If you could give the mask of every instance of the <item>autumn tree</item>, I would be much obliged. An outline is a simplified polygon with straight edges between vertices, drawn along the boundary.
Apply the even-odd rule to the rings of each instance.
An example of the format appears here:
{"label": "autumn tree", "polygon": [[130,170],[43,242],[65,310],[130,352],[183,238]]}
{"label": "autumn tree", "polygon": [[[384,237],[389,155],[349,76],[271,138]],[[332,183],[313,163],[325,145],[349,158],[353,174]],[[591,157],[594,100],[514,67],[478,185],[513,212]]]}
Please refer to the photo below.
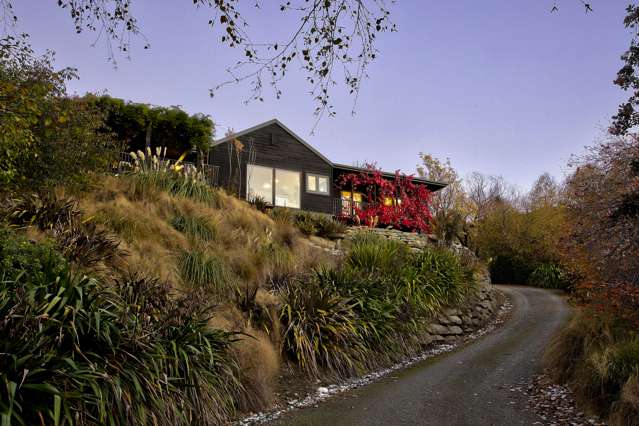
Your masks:
{"label": "autumn tree", "polygon": [[427,153],[420,153],[421,164],[416,167],[418,175],[427,179],[448,184],[445,188],[433,193],[431,201],[433,212],[433,232],[442,240],[450,242],[459,241],[466,245],[468,244],[468,221],[470,214],[468,200],[464,191],[463,182],[456,170],[452,167],[449,157],[442,161]]}
{"label": "autumn tree", "polygon": [[538,177],[526,198],[526,203],[528,204],[528,208],[532,209],[557,206],[560,204],[562,195],[562,188],[552,176],[548,173],[544,173]]}
{"label": "autumn tree", "polygon": [[571,165],[576,169],[567,182],[566,196],[571,225],[570,239],[566,241],[568,257],[578,262],[578,266],[593,279],[597,279],[612,285],[616,283],[629,283],[635,286],[639,285],[639,137],[634,135],[622,137],[616,137],[590,148],[585,154],[575,158]]}
{"label": "autumn tree", "polygon": [[103,169],[109,165],[117,151],[115,143],[108,133],[97,131],[103,127],[104,115],[87,102],[77,98],[67,97],[66,82],[75,77],[75,70],[68,68],[57,70],[53,68],[52,53],[37,56],[30,47],[25,37],[10,37],[0,40],[0,191],[20,187],[38,188],[56,183],[64,182],[77,177],[88,171]]}

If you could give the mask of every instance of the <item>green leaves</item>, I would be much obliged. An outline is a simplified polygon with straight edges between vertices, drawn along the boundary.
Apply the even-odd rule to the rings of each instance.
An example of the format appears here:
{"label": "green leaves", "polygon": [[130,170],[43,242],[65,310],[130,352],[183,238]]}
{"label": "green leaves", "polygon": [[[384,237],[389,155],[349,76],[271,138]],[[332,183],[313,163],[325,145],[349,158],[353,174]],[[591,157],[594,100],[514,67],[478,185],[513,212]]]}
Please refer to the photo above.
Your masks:
{"label": "green leaves", "polygon": [[314,276],[303,282],[292,282],[281,290],[282,304],[280,317],[284,327],[284,349],[310,377],[315,377],[324,372],[344,377],[399,359],[419,347],[418,336],[428,318],[444,307],[460,303],[474,288],[472,275],[452,252],[445,249],[431,248],[418,253],[411,253],[405,245],[370,233],[362,233],[353,237],[351,249],[342,265],[332,269],[318,269]]}
{"label": "green leaves", "polygon": [[91,278],[72,272],[60,257],[50,262],[50,255],[5,230],[0,239],[0,414],[3,424],[40,424],[43,415],[47,424],[149,424],[218,424],[230,414],[241,388],[237,378],[237,367],[228,350],[234,335],[207,327],[210,310],[200,303],[193,303],[193,296],[170,295],[170,288],[155,281],[131,277],[106,286]]}

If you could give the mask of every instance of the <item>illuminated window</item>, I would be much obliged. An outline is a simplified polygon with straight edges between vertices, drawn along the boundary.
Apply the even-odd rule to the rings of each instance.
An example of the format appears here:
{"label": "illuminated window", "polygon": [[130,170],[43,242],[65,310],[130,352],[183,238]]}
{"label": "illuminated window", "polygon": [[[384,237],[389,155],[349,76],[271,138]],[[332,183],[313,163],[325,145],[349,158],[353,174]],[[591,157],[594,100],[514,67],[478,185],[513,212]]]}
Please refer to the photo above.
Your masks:
{"label": "illuminated window", "polygon": [[329,194],[329,180],[327,176],[312,174],[306,173],[306,191],[312,193]]}
{"label": "illuminated window", "polygon": [[247,167],[247,199],[250,200],[256,197],[262,197],[268,204],[282,207],[301,208],[300,195],[300,173],[298,172],[277,169],[249,164]]}
{"label": "illuminated window", "polygon": [[275,169],[275,205],[283,207],[300,208],[300,173],[297,172]]}
{"label": "illuminated window", "polygon": [[341,198],[344,200],[351,200],[355,202],[356,203],[361,203],[363,199],[363,194],[358,192],[353,192],[352,195],[350,191],[341,191]]}
{"label": "illuminated window", "polygon": [[273,170],[274,169],[250,164],[247,167],[247,198],[250,200],[257,197],[263,198],[268,204],[273,204],[273,189],[272,185],[273,181]]}

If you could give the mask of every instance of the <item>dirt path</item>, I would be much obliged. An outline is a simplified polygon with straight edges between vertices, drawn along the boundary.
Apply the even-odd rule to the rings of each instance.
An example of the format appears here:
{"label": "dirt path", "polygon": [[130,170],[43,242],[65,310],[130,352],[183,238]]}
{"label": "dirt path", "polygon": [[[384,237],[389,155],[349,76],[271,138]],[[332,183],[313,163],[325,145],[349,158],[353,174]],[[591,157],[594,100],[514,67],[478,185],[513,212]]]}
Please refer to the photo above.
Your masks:
{"label": "dirt path", "polygon": [[528,287],[498,286],[511,297],[514,307],[511,319],[495,332],[456,351],[433,358],[412,368],[397,373],[371,385],[345,393],[315,407],[298,411],[281,418],[273,424],[287,425],[521,425],[542,424],[538,418],[528,410],[526,398],[517,389],[539,372],[543,350],[552,336],[569,317],[569,309],[559,295],[552,292]]}

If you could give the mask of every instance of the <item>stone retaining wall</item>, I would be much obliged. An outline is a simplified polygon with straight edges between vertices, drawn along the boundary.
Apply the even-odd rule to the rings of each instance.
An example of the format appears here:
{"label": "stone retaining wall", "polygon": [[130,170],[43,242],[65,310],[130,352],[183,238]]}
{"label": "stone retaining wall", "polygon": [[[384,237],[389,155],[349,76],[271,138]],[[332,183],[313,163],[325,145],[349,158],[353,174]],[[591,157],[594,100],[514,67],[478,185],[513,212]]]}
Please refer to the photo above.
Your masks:
{"label": "stone retaining wall", "polygon": [[501,301],[497,294],[492,288],[490,284],[483,283],[478,291],[476,295],[471,296],[460,308],[452,308],[446,309],[435,318],[427,328],[428,332],[425,338],[424,344],[446,341],[452,341],[464,336],[481,327],[489,321],[499,308]]}

